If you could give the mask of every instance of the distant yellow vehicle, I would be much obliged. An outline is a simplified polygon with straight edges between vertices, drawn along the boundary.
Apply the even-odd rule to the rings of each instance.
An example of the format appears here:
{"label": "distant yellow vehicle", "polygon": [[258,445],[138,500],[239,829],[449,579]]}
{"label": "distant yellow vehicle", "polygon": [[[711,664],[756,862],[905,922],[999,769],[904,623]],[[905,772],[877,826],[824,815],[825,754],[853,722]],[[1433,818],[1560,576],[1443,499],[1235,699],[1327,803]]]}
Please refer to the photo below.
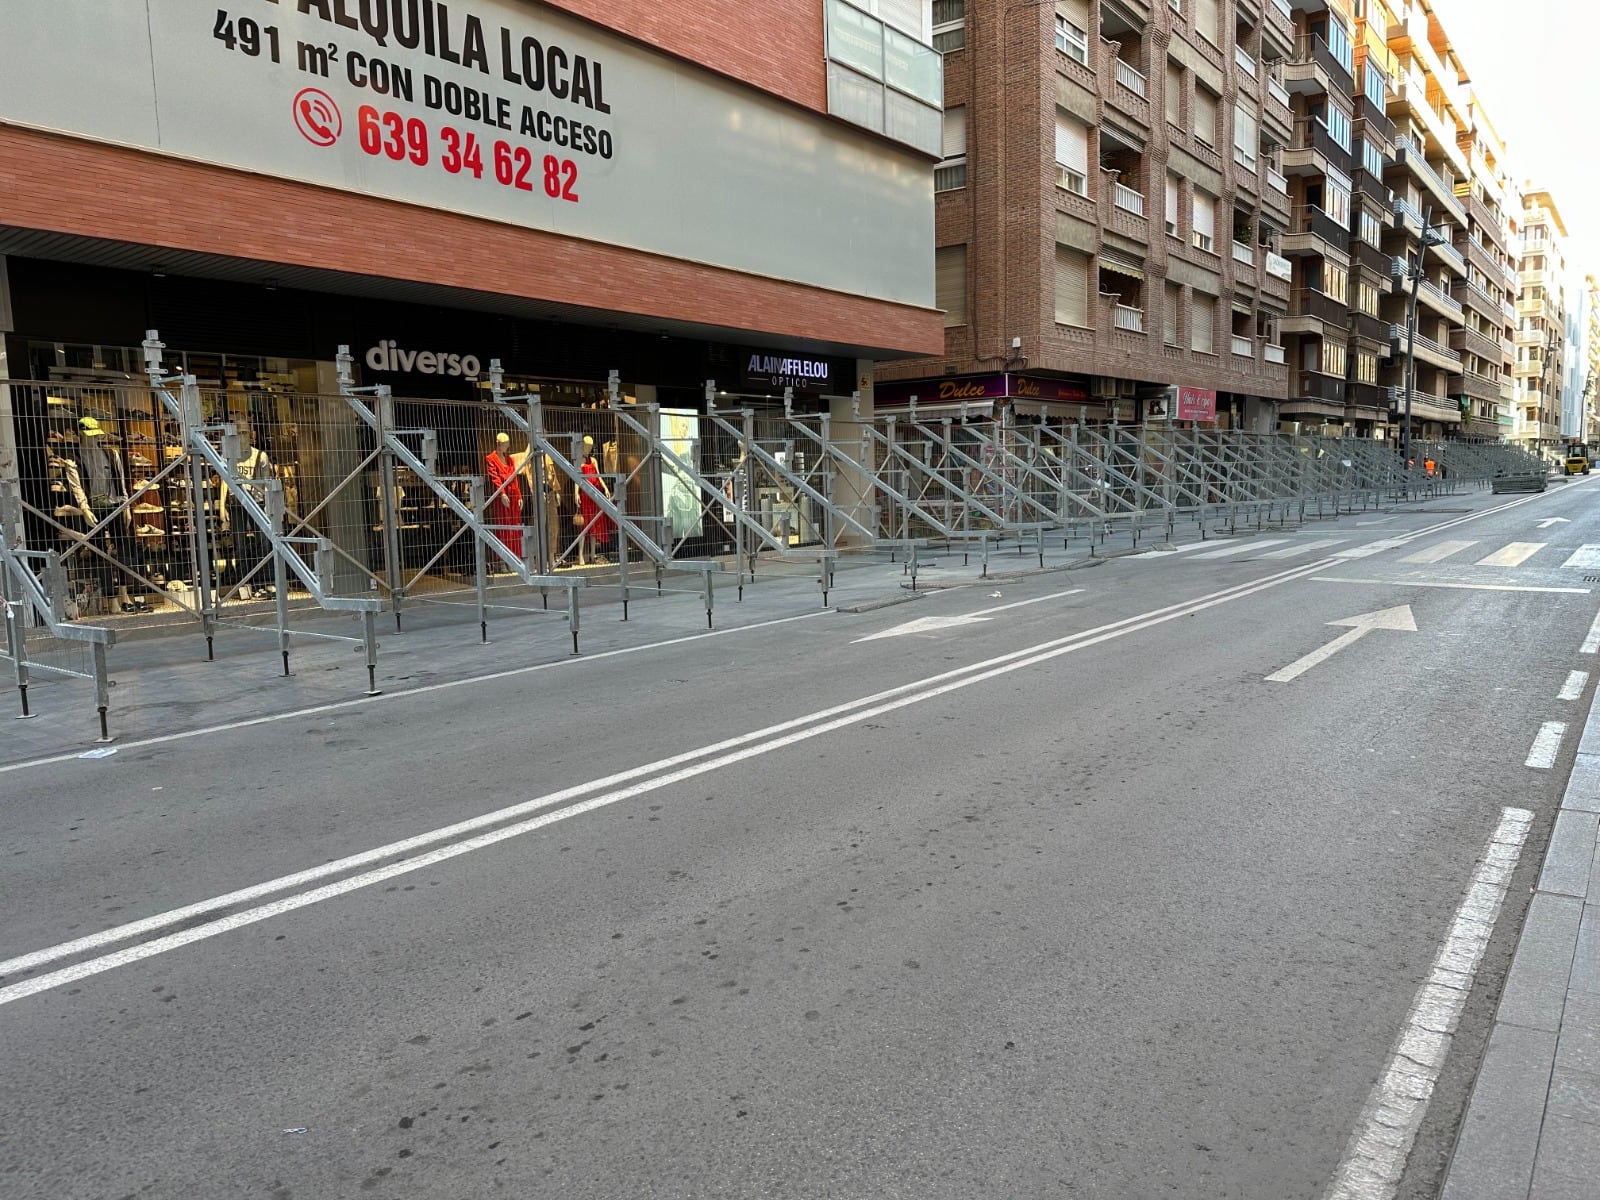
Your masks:
{"label": "distant yellow vehicle", "polygon": [[1591,461],[1586,443],[1571,443],[1568,447],[1566,456],[1563,461],[1563,474],[1567,476],[1591,474]]}

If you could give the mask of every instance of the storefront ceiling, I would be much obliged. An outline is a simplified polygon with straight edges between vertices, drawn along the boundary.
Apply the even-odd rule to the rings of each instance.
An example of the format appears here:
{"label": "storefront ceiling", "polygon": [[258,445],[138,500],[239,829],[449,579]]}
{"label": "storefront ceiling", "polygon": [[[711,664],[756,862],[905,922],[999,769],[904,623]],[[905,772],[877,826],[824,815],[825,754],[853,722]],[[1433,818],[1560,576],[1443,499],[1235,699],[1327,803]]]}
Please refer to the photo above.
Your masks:
{"label": "storefront ceiling", "polygon": [[360,275],[128,243],[0,226],[0,256],[35,258],[144,273],[158,273],[351,296],[623,330],[687,339],[766,347],[776,344],[829,356],[865,358],[882,357],[882,350],[859,344],[797,340],[774,334],[556,303],[393,278]]}

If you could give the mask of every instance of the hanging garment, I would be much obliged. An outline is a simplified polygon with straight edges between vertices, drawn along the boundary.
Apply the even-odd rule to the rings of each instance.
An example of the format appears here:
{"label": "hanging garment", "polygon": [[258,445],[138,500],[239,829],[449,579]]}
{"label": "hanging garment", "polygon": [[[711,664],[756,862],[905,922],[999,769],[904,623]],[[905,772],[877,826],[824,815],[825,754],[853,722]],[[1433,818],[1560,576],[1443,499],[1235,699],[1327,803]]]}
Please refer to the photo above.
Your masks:
{"label": "hanging garment", "polygon": [[489,485],[491,494],[499,490],[499,494],[489,506],[488,521],[490,525],[510,527],[496,529],[495,534],[509,552],[521,559],[523,553],[522,538],[522,491],[518,476],[519,462],[496,452],[488,455],[486,460]]}
{"label": "hanging garment", "polygon": [[[611,541],[614,535],[614,527],[611,518],[603,513],[599,505],[586,489],[580,489],[579,503],[583,534],[603,543]],[[582,463],[582,472],[586,481],[609,497],[609,491],[593,458],[589,457]]]}

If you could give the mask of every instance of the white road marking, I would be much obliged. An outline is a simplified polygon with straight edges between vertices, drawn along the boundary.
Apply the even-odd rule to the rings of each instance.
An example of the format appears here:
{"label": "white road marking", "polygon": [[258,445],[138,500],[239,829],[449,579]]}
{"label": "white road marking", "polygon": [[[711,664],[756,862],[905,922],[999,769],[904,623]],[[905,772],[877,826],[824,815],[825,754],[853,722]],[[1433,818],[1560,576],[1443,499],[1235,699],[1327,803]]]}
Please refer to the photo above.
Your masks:
{"label": "white road marking", "polygon": [[1335,626],[1350,626],[1349,632],[1264,678],[1271,682],[1289,682],[1375,629],[1383,629],[1416,632],[1417,628],[1409,605],[1401,605],[1326,623]]}
{"label": "white road marking", "polygon": [[1324,1200],[1393,1200],[1409,1156],[1501,908],[1534,816],[1527,810],[1507,807],[1476,866],[1472,880],[1428,975],[1417,992],[1382,1075],[1372,1089]]}
{"label": "white road marking", "polygon": [[1312,582],[1396,586],[1422,588],[1511,592],[1575,594],[1588,594],[1592,590],[1587,588],[1496,584],[1485,584],[1392,579],[1314,576]]}
{"label": "white road marking", "polygon": [[1525,766],[1537,769],[1548,769],[1553,766],[1566,726],[1565,722],[1552,722],[1543,723],[1536,737],[1525,762]]}
{"label": "white road marking", "polygon": [[1134,561],[1167,558],[1177,554],[1189,553],[1209,547],[1214,547],[1215,543],[1213,538],[1166,550],[1153,550],[1126,556],[1126,561]]}
{"label": "white road marking", "polygon": [[1522,564],[1547,545],[1547,543],[1512,542],[1497,551],[1478,560],[1476,566],[1516,566]]}
{"label": "white road marking", "polygon": [[1566,681],[1558,694],[1558,699],[1565,700],[1575,700],[1580,698],[1587,682],[1589,672],[1574,670],[1569,673]]}
{"label": "white road marking", "polygon": [[1568,518],[1552,517],[1540,520],[1536,524],[1536,528],[1541,529],[1545,529],[1559,523],[1570,523]]}
{"label": "white road marking", "polygon": [[695,750],[534,799],[391,844],[1,962],[0,977],[168,927],[479,830],[624,781],[641,780],[563,808],[496,829],[250,909],[0,988],[0,1005],[131,963],[405,874],[524,833],[902,708],[1301,579],[1327,563],[1305,565],[1171,606],[1130,617],[913,682]]}
{"label": "white road marking", "polygon": [[1447,540],[1403,558],[1399,560],[1404,563],[1425,564],[1436,563],[1477,544],[1477,540]]}
{"label": "white road marking", "polygon": [[1376,541],[1363,545],[1351,547],[1334,552],[1334,557],[1342,559],[1355,559],[1364,558],[1388,550],[1398,548],[1406,543],[1402,539],[1395,538]]}
{"label": "white road marking", "polygon": [[1581,654],[1595,654],[1600,648],[1600,614],[1597,615],[1580,649]]}
{"label": "white road marking", "polygon": [[1576,551],[1562,564],[1562,568],[1593,569],[1600,569],[1600,544],[1584,544]]}
{"label": "white road marking", "polygon": [[935,632],[989,621],[991,614],[1057,599],[1081,593],[1084,588],[1075,588],[1045,596],[994,606],[968,614],[953,614],[923,617],[853,640],[852,644],[895,637]]}
{"label": "white road marking", "polygon": [[1341,543],[1344,539],[1318,539],[1282,549],[1271,551],[1259,557],[1266,559],[1278,560],[1295,558],[1309,553],[1325,551],[1333,546]]}
{"label": "white road marking", "polygon": [[1252,539],[1238,542],[1222,548],[1195,555],[1194,559],[1212,559],[1253,552],[1263,548],[1282,544],[1289,540],[1285,538],[1272,538],[1268,539]]}

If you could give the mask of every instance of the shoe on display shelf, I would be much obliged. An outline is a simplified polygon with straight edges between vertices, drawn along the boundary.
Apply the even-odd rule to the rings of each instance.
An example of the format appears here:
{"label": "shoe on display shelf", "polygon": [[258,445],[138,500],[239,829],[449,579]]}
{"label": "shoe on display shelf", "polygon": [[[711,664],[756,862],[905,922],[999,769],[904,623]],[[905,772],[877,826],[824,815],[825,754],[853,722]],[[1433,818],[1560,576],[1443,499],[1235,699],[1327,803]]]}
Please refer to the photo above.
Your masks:
{"label": "shoe on display shelf", "polygon": [[131,452],[128,457],[128,462],[133,466],[148,469],[154,466],[154,463],[143,455],[137,452]]}
{"label": "shoe on display shelf", "polygon": [[158,527],[146,524],[136,525],[135,532],[137,536],[149,538],[154,537],[161,537],[165,535],[165,531]]}
{"label": "shoe on display shelf", "polygon": [[146,514],[151,513],[157,513],[161,511],[161,506],[153,503],[144,502],[135,505],[131,508],[133,512]]}

